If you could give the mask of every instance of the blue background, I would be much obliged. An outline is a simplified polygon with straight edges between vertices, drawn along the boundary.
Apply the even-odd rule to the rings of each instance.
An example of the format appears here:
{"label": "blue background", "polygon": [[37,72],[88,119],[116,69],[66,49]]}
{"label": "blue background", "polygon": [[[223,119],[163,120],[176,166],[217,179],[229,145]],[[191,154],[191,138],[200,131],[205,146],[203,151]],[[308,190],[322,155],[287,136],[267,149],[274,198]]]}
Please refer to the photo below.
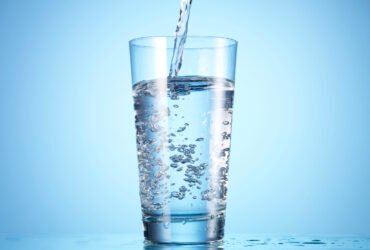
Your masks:
{"label": "blue background", "polygon": [[[297,233],[370,234],[370,1],[353,0],[248,1],[194,0],[188,34],[228,36],[237,39],[239,43],[227,221],[227,232],[246,233]],[[150,1],[96,0],[36,1],[0,0],[0,233],[93,233],[112,232],[135,233],[141,231],[135,139],[128,47],[128,39],[141,36],[173,34],[178,15],[179,1],[173,0]]]}

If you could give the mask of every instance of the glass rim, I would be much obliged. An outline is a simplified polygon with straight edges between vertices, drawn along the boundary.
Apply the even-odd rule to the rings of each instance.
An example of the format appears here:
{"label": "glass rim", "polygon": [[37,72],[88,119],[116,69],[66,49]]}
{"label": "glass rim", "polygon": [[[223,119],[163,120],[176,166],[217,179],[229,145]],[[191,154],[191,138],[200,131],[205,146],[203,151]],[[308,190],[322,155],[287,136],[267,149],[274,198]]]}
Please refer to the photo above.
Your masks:
{"label": "glass rim", "polygon": [[[218,36],[191,35],[186,37],[186,44],[190,47],[185,47],[184,50],[195,49],[217,49],[231,47],[237,47],[238,41],[234,39],[226,37]],[[176,36],[142,36],[144,37],[139,37],[129,40],[129,47],[154,48],[159,46],[158,41],[166,41],[166,49],[174,49],[173,42]],[[196,46],[192,45],[189,46],[189,44],[197,40],[199,41],[204,41],[204,45],[200,46],[200,45]],[[171,41],[168,45],[167,41]]]}

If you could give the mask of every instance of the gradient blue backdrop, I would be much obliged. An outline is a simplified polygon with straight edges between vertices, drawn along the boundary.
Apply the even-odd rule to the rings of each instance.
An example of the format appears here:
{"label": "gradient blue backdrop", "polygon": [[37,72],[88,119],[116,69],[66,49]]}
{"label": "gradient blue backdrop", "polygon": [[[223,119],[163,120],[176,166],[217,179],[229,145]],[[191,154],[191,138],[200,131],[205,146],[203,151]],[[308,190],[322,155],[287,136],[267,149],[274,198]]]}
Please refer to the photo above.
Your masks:
{"label": "gradient blue backdrop", "polygon": [[[370,0],[298,0],[294,1],[194,0],[189,34],[227,36],[237,39],[239,43],[229,196],[227,219],[227,232],[246,233],[342,233],[370,234]],[[35,1],[0,0],[0,233],[33,233],[46,232],[57,233],[114,232],[135,233],[141,230],[135,141],[128,47],[128,40],[142,35],[172,35],[178,16],[179,0],[150,1],[98,0]]]}

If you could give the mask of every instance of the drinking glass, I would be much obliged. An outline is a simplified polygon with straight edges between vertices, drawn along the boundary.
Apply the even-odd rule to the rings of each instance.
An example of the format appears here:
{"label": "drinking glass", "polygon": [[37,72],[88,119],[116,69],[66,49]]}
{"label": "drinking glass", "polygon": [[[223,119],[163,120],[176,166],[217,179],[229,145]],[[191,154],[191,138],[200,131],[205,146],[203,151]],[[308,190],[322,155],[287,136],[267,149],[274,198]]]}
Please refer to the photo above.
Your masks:
{"label": "drinking glass", "polygon": [[141,205],[145,241],[153,243],[186,244],[206,244],[222,240],[224,232],[230,149],[237,42],[233,39],[217,37],[190,37],[186,41],[183,53],[181,68],[176,76],[169,76],[171,60],[174,49],[174,37],[147,37],[134,39],[129,41],[133,90]]}

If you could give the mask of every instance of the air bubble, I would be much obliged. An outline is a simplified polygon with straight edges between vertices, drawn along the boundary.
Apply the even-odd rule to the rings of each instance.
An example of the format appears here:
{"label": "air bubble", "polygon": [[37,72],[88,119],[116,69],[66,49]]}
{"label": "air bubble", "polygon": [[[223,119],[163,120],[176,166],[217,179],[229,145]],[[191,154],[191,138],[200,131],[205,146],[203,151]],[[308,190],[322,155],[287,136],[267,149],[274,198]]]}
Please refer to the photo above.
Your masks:
{"label": "air bubble", "polygon": [[179,192],[175,191],[171,192],[171,197],[173,197],[177,198],[179,196]]}
{"label": "air bubble", "polygon": [[179,193],[179,196],[177,197],[179,200],[183,200],[181,199],[185,198],[185,193]]}
{"label": "air bubble", "polygon": [[177,129],[177,133],[178,131],[179,133],[184,131],[186,128],[186,126],[182,127],[180,127]]}
{"label": "air bubble", "polygon": [[205,170],[208,165],[207,163],[203,163],[202,164],[201,163],[199,167],[201,170]]}
{"label": "air bubble", "polygon": [[169,149],[169,150],[173,151],[177,148],[172,144],[168,147]]}

